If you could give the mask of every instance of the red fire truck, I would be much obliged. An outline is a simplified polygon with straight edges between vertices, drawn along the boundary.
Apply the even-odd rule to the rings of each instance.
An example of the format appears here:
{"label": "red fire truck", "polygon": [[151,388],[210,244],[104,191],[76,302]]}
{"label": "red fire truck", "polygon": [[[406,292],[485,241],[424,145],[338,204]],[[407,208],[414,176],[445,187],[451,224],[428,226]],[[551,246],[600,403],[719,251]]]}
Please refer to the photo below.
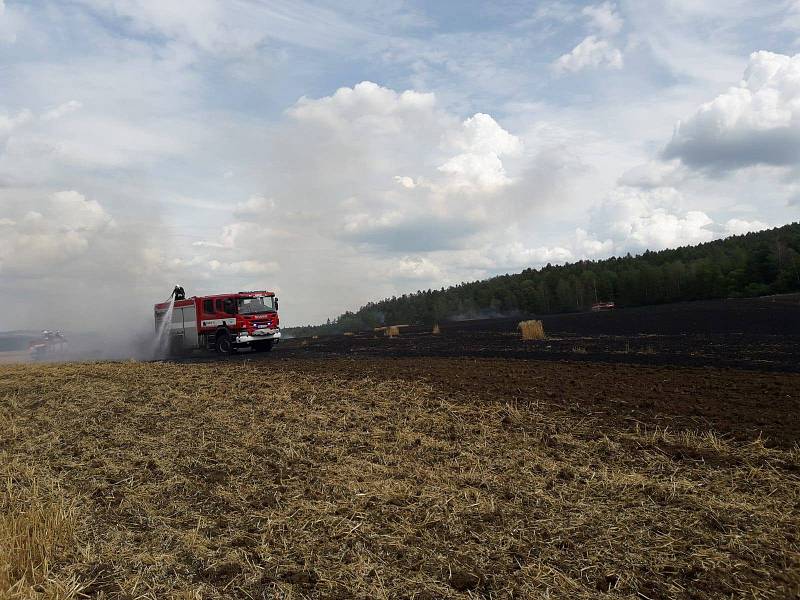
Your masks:
{"label": "red fire truck", "polygon": [[157,304],[154,308],[156,336],[163,344],[164,349],[173,354],[188,352],[194,349],[211,349],[224,354],[236,352],[240,348],[249,347],[256,351],[269,351],[281,338],[278,311],[278,299],[272,291],[244,291],[235,293],[185,298],[182,288],[176,286],[173,300]]}
{"label": "red fire truck", "polygon": [[605,301],[603,302],[597,302],[592,304],[591,309],[593,312],[608,311],[615,310],[615,303],[612,301]]}

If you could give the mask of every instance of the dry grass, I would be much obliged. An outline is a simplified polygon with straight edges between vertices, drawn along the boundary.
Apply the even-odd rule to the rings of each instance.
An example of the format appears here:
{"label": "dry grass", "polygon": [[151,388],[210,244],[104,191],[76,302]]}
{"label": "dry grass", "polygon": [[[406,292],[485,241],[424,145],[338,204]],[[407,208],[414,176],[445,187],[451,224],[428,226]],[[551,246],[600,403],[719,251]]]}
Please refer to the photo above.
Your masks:
{"label": "dry grass", "polygon": [[538,340],[545,339],[545,334],[541,320],[529,320],[527,321],[523,321],[518,324],[518,328],[521,332],[522,338],[524,340]]}
{"label": "dry grass", "polygon": [[[3,532],[36,531],[21,538],[40,541],[14,545],[10,584],[84,586],[83,593],[100,598],[596,598],[607,593],[616,598],[788,598],[800,592],[800,450],[770,449],[759,443],[732,442],[714,433],[643,428],[611,429],[589,416],[577,417],[542,399],[533,404],[502,397],[493,402],[387,372],[382,379],[306,375],[284,362],[183,365],[129,363],[0,367],[0,459],[8,486]],[[46,493],[32,474],[32,465],[49,476]]]}
{"label": "dry grass", "polygon": [[64,559],[69,556],[77,557],[77,543],[76,538],[77,518],[74,503],[65,499],[51,478],[38,476],[31,466],[13,460],[7,463],[3,462],[0,477],[2,488],[0,495],[0,598],[11,600],[30,598],[64,599],[74,598],[80,587],[72,578],[54,576],[53,571],[64,566]]}

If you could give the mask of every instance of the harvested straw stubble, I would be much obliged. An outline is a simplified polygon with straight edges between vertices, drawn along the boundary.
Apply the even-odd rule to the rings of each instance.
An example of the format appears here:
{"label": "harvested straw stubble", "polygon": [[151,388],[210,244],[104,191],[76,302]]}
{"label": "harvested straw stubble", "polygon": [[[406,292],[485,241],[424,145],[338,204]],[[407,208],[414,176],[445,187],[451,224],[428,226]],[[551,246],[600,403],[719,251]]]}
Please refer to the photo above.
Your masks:
{"label": "harvested straw stubble", "polygon": [[78,516],[75,503],[66,499],[50,477],[36,472],[32,467],[19,463],[12,459],[0,473],[4,488],[0,494],[0,598],[11,600],[34,598],[72,598],[82,587],[71,577],[53,573],[63,566],[57,561],[71,555],[74,559],[78,549],[76,534]]}
{"label": "harvested straw stubble", "polygon": [[528,321],[523,321],[518,324],[518,328],[521,332],[522,338],[524,340],[538,340],[545,339],[545,335],[542,323],[540,320],[526,320]]}
{"label": "harvested straw stubble", "polygon": [[[37,365],[0,368],[0,427],[0,466],[10,457],[19,473],[29,463],[58,474],[61,492],[78,510],[81,543],[92,552],[54,565],[51,578],[74,578],[97,598],[399,598],[597,598],[601,590],[619,598],[788,598],[800,590],[800,550],[794,532],[800,529],[800,517],[790,509],[799,503],[798,452],[677,429],[609,427],[598,415],[576,414],[531,388],[520,402],[498,396],[497,362],[471,362],[457,381],[409,377],[409,362],[339,361],[272,363],[269,387],[251,385],[264,369],[253,364],[174,364],[152,363]],[[449,372],[464,361],[431,359]],[[561,365],[542,390],[564,379]],[[473,375],[480,386],[458,387]]]}

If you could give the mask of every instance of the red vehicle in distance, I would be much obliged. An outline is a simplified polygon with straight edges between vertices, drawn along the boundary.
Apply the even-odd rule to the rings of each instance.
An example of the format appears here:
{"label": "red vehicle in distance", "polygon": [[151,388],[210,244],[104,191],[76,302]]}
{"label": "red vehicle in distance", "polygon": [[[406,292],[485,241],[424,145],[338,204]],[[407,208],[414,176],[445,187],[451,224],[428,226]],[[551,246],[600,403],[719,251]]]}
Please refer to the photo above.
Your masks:
{"label": "red vehicle in distance", "polygon": [[610,301],[607,302],[597,302],[591,305],[591,310],[595,312],[615,310],[615,303]]}

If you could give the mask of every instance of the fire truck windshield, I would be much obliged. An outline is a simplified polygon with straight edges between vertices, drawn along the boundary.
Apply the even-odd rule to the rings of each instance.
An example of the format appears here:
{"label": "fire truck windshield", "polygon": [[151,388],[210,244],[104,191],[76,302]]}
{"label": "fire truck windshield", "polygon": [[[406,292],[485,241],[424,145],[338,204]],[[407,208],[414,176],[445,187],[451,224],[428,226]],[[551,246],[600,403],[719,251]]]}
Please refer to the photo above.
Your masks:
{"label": "fire truck windshield", "polygon": [[255,314],[267,312],[275,312],[276,310],[273,296],[260,296],[259,297],[249,298],[238,298],[238,310],[239,314]]}

